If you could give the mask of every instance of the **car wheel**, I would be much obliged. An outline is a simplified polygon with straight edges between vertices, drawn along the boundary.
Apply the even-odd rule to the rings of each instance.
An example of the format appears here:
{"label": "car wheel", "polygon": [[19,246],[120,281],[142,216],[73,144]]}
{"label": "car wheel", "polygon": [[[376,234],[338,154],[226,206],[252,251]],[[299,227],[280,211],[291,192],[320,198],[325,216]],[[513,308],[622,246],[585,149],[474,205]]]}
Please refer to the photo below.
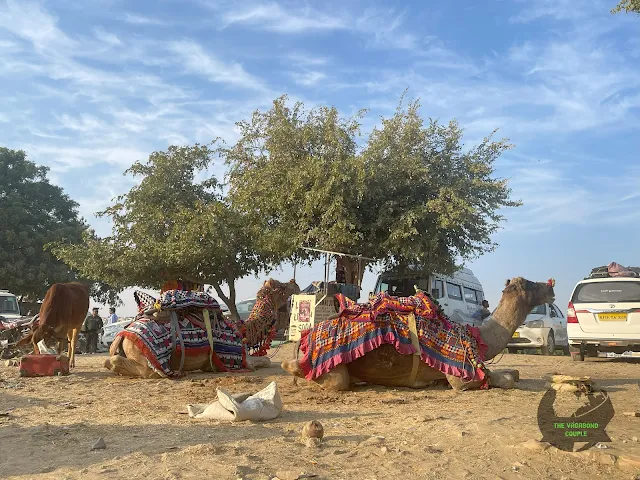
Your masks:
{"label": "car wheel", "polygon": [[586,356],[590,358],[597,358],[598,356],[598,351],[596,346],[594,345],[587,345],[586,348]]}
{"label": "car wheel", "polygon": [[583,350],[579,347],[571,346],[571,344],[568,348],[572,359],[572,361],[584,361],[584,354]]}
{"label": "car wheel", "polygon": [[545,346],[541,347],[540,351],[542,355],[548,356],[550,355],[554,355],[555,351],[555,341],[554,336],[552,332],[550,332]]}

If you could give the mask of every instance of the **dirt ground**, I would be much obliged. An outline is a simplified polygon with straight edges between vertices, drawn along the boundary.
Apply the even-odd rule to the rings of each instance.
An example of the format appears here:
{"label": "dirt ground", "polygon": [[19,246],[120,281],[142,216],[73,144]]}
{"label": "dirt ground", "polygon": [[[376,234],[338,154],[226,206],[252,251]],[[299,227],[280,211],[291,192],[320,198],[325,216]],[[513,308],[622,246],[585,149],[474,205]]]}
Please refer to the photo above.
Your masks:
{"label": "dirt ground", "polygon": [[[68,377],[20,378],[16,367],[0,366],[0,477],[12,479],[250,479],[295,478],[298,473],[316,474],[318,479],[455,479],[459,478],[480,479],[631,479],[640,473],[640,417],[626,416],[623,412],[640,411],[640,361],[636,359],[593,359],[573,363],[569,357],[546,357],[535,355],[504,355],[494,368],[518,368],[521,378],[516,389],[458,392],[442,387],[418,390],[360,386],[350,393],[327,393],[301,379],[295,387],[278,362],[293,355],[290,343],[277,352],[272,368],[237,375],[193,373],[180,380],[143,380],[118,377],[101,367],[104,356],[78,356],[76,369]],[[536,442],[542,438],[537,422],[537,405],[548,387],[544,376],[556,372],[571,375],[589,375],[609,393],[616,413],[606,430],[613,442],[580,454],[565,452]],[[275,379],[286,409],[280,418],[262,423],[245,422],[234,424],[190,419],[186,413],[186,404],[214,402],[218,385],[231,393],[256,392]],[[326,434],[320,447],[308,448],[298,439],[303,424],[314,419],[322,422]],[[91,451],[91,447],[102,436],[107,449]]]}

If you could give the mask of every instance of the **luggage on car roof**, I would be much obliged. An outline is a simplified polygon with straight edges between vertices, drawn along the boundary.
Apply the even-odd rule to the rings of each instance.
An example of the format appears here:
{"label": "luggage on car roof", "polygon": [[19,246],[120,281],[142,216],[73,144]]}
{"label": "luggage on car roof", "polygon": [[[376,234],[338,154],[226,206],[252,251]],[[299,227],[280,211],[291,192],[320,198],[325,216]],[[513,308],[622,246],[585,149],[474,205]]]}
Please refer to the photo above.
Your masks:
{"label": "luggage on car roof", "polygon": [[625,267],[615,262],[611,262],[609,265],[605,266],[597,267],[592,269],[590,275],[585,279],[592,278],[624,277],[640,277],[640,267]]}

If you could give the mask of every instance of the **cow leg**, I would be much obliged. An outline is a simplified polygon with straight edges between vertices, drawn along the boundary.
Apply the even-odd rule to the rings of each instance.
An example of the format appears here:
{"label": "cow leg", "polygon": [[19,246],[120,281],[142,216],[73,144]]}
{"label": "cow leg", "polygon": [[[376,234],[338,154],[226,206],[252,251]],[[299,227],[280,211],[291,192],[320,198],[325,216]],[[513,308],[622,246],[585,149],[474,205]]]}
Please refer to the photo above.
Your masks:
{"label": "cow leg", "polygon": [[74,328],[71,333],[71,335],[68,334],[69,343],[68,348],[69,358],[69,362],[70,368],[75,368],[75,352],[78,334],[78,329]]}

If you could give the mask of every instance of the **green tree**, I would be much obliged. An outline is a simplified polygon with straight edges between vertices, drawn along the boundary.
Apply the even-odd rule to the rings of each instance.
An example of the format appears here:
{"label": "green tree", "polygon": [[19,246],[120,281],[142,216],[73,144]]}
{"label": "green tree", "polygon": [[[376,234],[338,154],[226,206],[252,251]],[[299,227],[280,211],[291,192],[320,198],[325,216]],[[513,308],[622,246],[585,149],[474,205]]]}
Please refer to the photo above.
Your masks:
{"label": "green tree", "polygon": [[[235,205],[261,222],[264,234],[285,259],[303,246],[372,257],[387,268],[398,270],[415,269],[448,273],[455,269],[459,259],[471,259],[496,247],[490,238],[504,219],[499,212],[501,208],[519,206],[519,202],[511,200],[506,180],[494,177],[493,163],[510,145],[504,140],[492,141],[492,134],[478,145],[466,151],[462,149],[462,131],[455,120],[444,126],[435,121],[423,122],[417,100],[404,109],[401,103],[393,116],[383,120],[380,128],[374,129],[362,146],[358,146],[361,112],[351,119],[342,119],[335,108],[321,107],[306,113],[300,101],[291,108],[287,106],[287,96],[275,100],[272,109],[264,112],[256,111],[250,120],[238,123],[240,138],[236,145],[219,150],[229,165],[230,194]],[[354,261],[342,261],[350,278],[356,280]],[[359,268],[360,280],[365,269]]]}
{"label": "green tree", "polygon": [[[26,297],[33,301],[41,300],[52,283],[80,280],[88,284],[93,282],[79,278],[75,272],[45,249],[46,244],[55,241],[79,241],[86,226],[77,211],[78,204],[69,198],[60,187],[50,184],[47,178],[48,167],[38,166],[28,159],[24,151],[0,147],[0,287],[5,288],[18,295]],[[102,300],[109,298],[109,288],[102,285],[91,285],[94,293],[102,292],[98,297]]]}
{"label": "green tree", "polygon": [[614,14],[624,11],[627,13],[634,12],[640,15],[640,0],[621,0],[617,6],[611,11]]}
{"label": "green tree", "polygon": [[[117,198],[114,204],[97,215],[111,218],[113,225],[111,236],[100,238],[92,232],[86,232],[82,242],[59,243],[52,249],[59,258],[86,275],[90,274],[117,288],[136,286],[159,289],[166,280],[176,279],[211,285],[226,304],[233,316],[237,318],[235,291],[235,280],[258,270],[268,262],[268,256],[257,255],[258,232],[246,218],[234,209],[224,197],[220,186],[215,177],[197,182],[196,177],[211,164],[213,151],[207,146],[196,145],[182,147],[170,146],[166,152],[153,152],[146,162],[137,162],[124,173],[142,178],[128,193]],[[221,288],[225,283],[229,288],[229,296],[225,295]]]}

